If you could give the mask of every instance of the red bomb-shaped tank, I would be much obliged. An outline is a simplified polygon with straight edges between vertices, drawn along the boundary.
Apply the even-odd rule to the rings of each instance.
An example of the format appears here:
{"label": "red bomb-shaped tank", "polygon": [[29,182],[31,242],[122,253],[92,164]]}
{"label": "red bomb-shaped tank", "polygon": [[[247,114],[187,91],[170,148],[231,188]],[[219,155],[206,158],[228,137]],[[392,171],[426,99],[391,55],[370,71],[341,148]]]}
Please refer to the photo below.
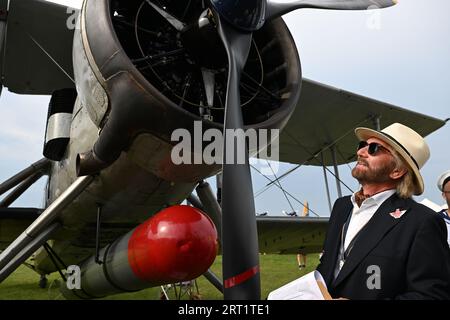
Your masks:
{"label": "red bomb-shaped tank", "polygon": [[203,274],[213,262],[217,253],[217,232],[212,221],[198,209],[188,206],[180,205],[167,208],[136,228],[128,241],[128,259],[134,274],[144,281],[160,283],[171,283],[193,279]]}
{"label": "red bomb-shaped tank", "polygon": [[135,291],[164,284],[193,280],[206,272],[214,261],[218,251],[217,231],[211,219],[200,210],[190,206],[182,205],[177,205],[166,208],[100,251],[100,264],[95,261],[95,256],[90,258],[80,266],[81,282],[81,289],[71,284],[72,277],[68,276],[68,282],[62,284],[61,290],[66,298],[80,298],[85,299],[101,297],[117,293]]}

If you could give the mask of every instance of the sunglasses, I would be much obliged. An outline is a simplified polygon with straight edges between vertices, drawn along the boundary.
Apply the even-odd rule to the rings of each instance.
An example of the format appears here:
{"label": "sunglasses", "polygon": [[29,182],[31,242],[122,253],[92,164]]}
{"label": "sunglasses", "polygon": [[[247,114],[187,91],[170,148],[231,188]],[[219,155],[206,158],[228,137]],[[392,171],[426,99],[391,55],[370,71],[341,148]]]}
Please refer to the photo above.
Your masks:
{"label": "sunglasses", "polygon": [[368,146],[368,154],[371,155],[375,155],[378,151],[383,149],[389,152],[389,150],[383,146],[375,142],[369,143],[366,141],[360,141],[357,148],[357,151]]}

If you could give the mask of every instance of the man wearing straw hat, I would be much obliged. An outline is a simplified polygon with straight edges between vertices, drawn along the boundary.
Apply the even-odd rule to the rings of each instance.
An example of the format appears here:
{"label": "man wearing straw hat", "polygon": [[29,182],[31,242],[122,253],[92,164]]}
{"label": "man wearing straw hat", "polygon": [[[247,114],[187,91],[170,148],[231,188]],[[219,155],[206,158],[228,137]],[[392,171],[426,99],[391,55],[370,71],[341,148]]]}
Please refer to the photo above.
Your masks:
{"label": "man wearing straw hat", "polygon": [[429,149],[424,139],[413,130],[399,123],[395,123],[378,132],[368,128],[356,128],[355,133],[360,142],[357,151],[357,162],[351,174],[361,184],[361,189],[352,195],[338,199],[335,203],[331,214],[321,262],[317,269],[325,279],[329,291],[334,298],[361,299],[450,299],[450,250],[447,244],[447,230],[443,219],[435,212],[411,199],[412,195],[421,195],[425,189],[420,170],[430,156]]}

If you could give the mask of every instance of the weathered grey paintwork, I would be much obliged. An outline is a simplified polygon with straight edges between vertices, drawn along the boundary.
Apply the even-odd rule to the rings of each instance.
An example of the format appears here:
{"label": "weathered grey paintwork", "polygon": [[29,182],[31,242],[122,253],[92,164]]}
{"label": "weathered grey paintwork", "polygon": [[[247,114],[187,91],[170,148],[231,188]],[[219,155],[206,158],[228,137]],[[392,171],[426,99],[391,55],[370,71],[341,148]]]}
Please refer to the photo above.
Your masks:
{"label": "weathered grey paintwork", "polygon": [[[177,128],[185,128],[193,133],[193,121],[203,121],[203,130],[222,127],[221,123],[215,123],[188,112],[170,101],[154,88],[138,71],[129,60],[113,32],[109,15],[108,0],[84,1],[78,25],[74,33],[73,47],[74,75],[78,96],[74,109],[70,132],[70,140],[64,160],[53,162],[49,179],[47,205],[56,200],[77,178],[77,165],[84,160],[76,157],[81,154],[91,153],[96,160],[99,154],[101,162],[110,165],[99,171],[91,185],[69,206],[61,214],[62,229],[54,237],[53,247],[66,264],[75,264],[94,254],[96,216],[99,205],[102,211],[101,241],[104,246],[167,206],[178,204],[188,197],[200,181],[219,172],[222,166],[201,164],[174,165],[171,159],[171,151],[175,143],[170,141],[170,133]],[[277,41],[286,50],[280,50],[292,67],[285,73],[286,86],[279,112],[273,112],[272,116],[251,126],[257,128],[283,128],[293,110],[298,96],[300,77],[298,56],[292,39],[284,23],[278,18],[267,30],[285,32]],[[56,270],[44,251],[34,258],[39,271],[45,273]],[[127,118],[130,122],[121,125]],[[130,130],[137,133],[130,136]]]}

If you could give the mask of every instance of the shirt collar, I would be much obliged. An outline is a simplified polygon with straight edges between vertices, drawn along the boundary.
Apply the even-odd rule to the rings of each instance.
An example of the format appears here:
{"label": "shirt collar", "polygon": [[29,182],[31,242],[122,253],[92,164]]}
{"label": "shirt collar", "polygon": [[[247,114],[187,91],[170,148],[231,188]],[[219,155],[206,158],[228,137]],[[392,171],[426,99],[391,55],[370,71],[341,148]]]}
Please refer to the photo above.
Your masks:
{"label": "shirt collar", "polygon": [[[364,200],[363,204],[366,203],[371,203],[375,204],[379,206],[380,205],[391,196],[396,192],[396,189],[389,189],[391,190],[387,190],[380,192],[365,200]],[[355,194],[352,194],[351,199],[352,203],[354,207],[357,206],[355,199]]]}
{"label": "shirt collar", "polygon": [[439,212],[442,216],[444,219],[445,220],[449,221],[450,223],[450,217],[447,213],[447,209],[444,209]]}

